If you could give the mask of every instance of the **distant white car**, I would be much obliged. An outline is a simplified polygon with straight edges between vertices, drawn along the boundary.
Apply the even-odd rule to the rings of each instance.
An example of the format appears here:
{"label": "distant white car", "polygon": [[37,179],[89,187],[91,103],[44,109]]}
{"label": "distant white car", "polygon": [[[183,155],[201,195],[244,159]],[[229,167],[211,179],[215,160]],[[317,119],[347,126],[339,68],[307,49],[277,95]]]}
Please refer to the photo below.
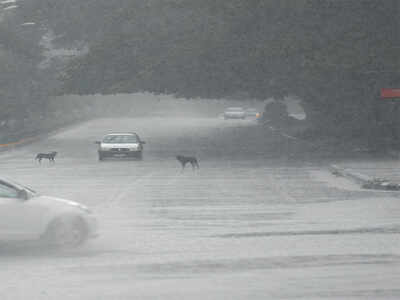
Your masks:
{"label": "distant white car", "polygon": [[101,161],[108,157],[133,157],[141,159],[142,158],[143,144],[145,144],[136,133],[112,133],[107,135],[100,141],[94,142],[99,145],[98,152],[98,159]]}
{"label": "distant white car", "polygon": [[224,112],[224,119],[245,119],[246,116],[245,111],[242,107],[228,107]]}
{"label": "distant white car", "polygon": [[91,211],[85,206],[79,203],[62,199],[41,195],[29,188],[9,180],[4,179],[0,179],[0,241],[31,241],[38,240],[52,246],[63,247],[73,247],[83,244],[86,240],[97,236],[97,222]]}

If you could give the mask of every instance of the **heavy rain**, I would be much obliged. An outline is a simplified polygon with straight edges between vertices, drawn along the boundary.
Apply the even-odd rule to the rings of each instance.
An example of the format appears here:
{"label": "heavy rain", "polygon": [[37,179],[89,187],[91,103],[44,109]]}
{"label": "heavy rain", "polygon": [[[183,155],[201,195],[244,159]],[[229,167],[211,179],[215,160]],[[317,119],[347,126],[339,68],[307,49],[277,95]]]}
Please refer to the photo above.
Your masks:
{"label": "heavy rain", "polygon": [[61,299],[400,299],[400,261],[400,125],[399,121],[400,93],[400,3],[396,0],[254,0],[207,1],[183,0],[8,0],[0,2],[0,300]]}

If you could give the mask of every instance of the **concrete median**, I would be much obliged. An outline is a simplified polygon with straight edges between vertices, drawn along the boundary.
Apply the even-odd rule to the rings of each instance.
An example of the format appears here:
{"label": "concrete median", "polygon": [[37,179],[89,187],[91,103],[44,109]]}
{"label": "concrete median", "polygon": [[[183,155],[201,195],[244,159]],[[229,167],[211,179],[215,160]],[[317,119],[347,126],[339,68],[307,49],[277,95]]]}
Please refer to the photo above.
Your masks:
{"label": "concrete median", "polygon": [[337,176],[341,176],[346,178],[358,184],[363,188],[368,189],[383,190],[392,191],[396,191],[400,190],[400,184],[392,182],[386,179],[382,178],[378,178],[367,176],[369,175],[362,174],[352,169],[346,168],[341,167],[333,164],[330,168],[331,173]]}

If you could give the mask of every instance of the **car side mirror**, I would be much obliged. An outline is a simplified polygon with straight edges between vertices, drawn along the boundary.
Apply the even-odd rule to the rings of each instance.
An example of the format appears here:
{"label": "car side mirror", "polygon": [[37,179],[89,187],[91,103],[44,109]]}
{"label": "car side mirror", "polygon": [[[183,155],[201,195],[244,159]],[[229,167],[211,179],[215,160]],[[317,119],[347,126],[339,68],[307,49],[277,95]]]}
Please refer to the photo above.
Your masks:
{"label": "car side mirror", "polygon": [[99,141],[95,141],[94,143],[99,145],[100,144],[102,143]]}
{"label": "car side mirror", "polygon": [[18,198],[24,200],[28,200],[29,198],[28,192],[25,190],[19,190],[18,193]]}

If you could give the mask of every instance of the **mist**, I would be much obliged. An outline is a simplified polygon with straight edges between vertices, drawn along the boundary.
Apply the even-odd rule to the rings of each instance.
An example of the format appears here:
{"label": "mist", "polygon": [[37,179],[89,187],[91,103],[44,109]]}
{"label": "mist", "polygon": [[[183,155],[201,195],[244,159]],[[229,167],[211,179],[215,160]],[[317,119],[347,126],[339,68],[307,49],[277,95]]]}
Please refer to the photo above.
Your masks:
{"label": "mist", "polygon": [[400,255],[399,229],[400,149],[399,2],[395,0],[340,1],[336,0],[202,0],[68,0],[1,1],[0,4],[0,199],[0,299],[94,299],[399,299]]}

